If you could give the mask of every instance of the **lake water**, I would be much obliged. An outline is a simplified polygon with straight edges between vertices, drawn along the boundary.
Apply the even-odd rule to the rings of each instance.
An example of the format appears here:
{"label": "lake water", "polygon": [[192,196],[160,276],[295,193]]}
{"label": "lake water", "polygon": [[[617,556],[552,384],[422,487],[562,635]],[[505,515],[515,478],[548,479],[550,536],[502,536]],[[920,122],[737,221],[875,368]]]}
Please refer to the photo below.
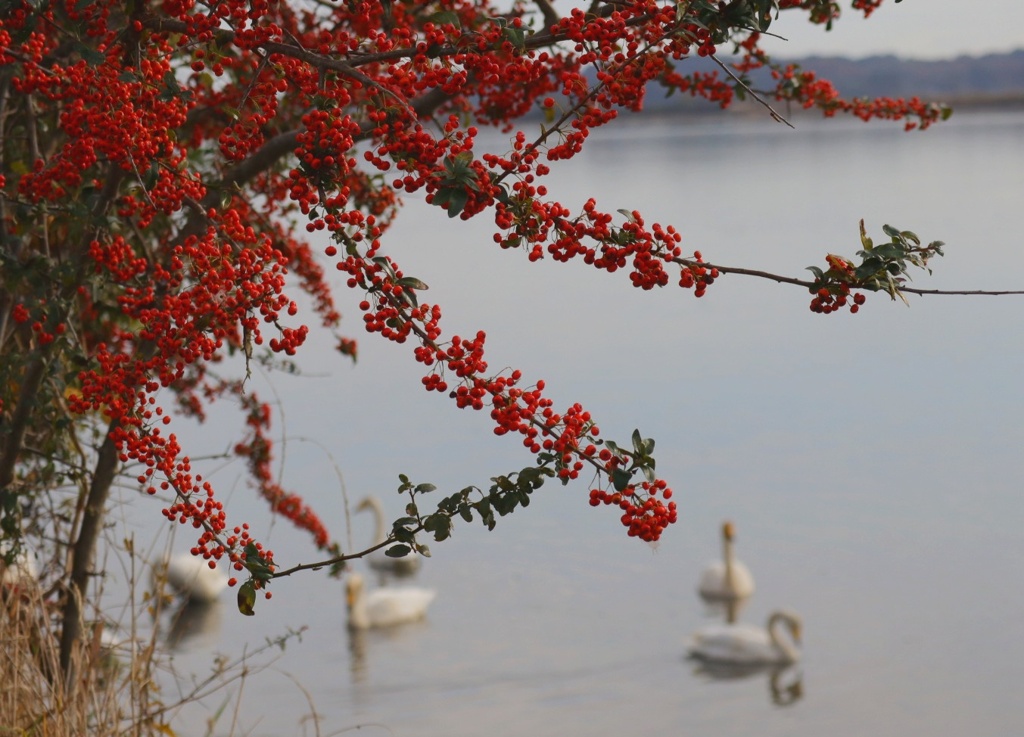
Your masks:
{"label": "lake water", "polygon": [[[461,524],[450,541],[437,545],[414,582],[439,591],[425,622],[385,632],[347,633],[341,582],[311,573],[278,582],[252,618],[239,616],[228,595],[207,629],[182,640],[173,662],[179,674],[204,673],[211,653],[239,654],[290,628],[309,628],[267,667],[236,685],[213,734],[327,735],[358,727],[360,734],[411,737],[522,737],[654,735],[1006,736],[1024,734],[1024,532],[1023,297],[913,297],[909,308],[872,295],[860,314],[812,315],[803,290],[740,276],[724,276],[701,301],[676,288],[641,294],[620,274],[601,274],[581,264],[527,263],[524,253],[495,250],[487,223],[457,223],[412,198],[384,246],[405,269],[430,285],[429,300],[443,306],[448,334],[487,330],[491,367],[520,367],[529,383],[543,377],[558,408],[579,401],[594,414],[606,438],[626,442],[634,427],[657,441],[658,471],[674,487],[681,515],[656,550],[626,536],[613,511],[588,507],[586,482],[541,488],[530,507],[500,521],[495,531]],[[578,208],[592,194],[604,209],[639,208],[649,221],[677,224],[688,248],[715,262],[799,276],[828,252],[854,255],[861,216],[877,240],[884,222],[947,242],[948,254],[916,286],[952,289],[1024,288],[1020,218],[1024,179],[1024,114],[963,114],[928,132],[907,134],[892,126],[798,118],[796,131],[766,121],[663,120],[601,133],[581,158],[555,170],[551,194]],[[343,541],[370,542],[369,520],[357,515],[346,526],[345,503],[375,492],[397,516],[399,472],[449,492],[522,467],[530,460],[516,440],[491,436],[486,415],[456,410],[447,399],[422,391],[409,351],[358,333],[357,295],[341,291],[340,306],[360,344],[360,364],[351,368],[330,352],[328,340],[311,347],[306,377],[275,379],[276,398],[259,376],[255,388],[284,407],[282,480],[311,498]],[[683,656],[686,635],[718,617],[695,594],[701,568],[719,555],[718,527],[725,518],[737,525],[737,554],[752,570],[758,587],[739,619],[760,624],[774,608],[795,609],[804,619],[803,659],[785,672],[725,676],[702,672]],[[228,466],[211,472],[238,519],[251,519],[285,565],[317,559],[311,545],[284,523],[271,523]],[[222,693],[181,715],[196,735],[225,698]],[[204,434],[218,447],[234,418]],[[129,509],[160,519],[148,502],[130,498]]]}

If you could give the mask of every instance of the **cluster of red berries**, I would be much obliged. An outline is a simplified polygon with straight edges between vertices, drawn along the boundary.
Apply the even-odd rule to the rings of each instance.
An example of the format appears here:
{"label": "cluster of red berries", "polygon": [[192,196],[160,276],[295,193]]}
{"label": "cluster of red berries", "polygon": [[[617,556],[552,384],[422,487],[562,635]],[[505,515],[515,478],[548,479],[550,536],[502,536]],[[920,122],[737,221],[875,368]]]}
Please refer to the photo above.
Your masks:
{"label": "cluster of red berries", "polygon": [[860,10],[866,19],[882,4],[883,0],[853,0],[852,4],[852,8],[856,10]]}
{"label": "cluster of red berries", "polygon": [[734,83],[717,72],[692,72],[686,76],[673,71],[668,71],[664,78],[664,83],[670,87],[689,94],[693,97],[699,97],[718,104],[723,109],[729,108],[735,98],[735,90]]}
{"label": "cluster of red berries", "polygon": [[707,287],[714,283],[720,274],[718,268],[706,266],[701,251],[694,251],[692,260],[682,261],[677,259],[682,265],[680,271],[679,286],[689,289],[693,288],[695,297],[701,297],[705,294]]}
{"label": "cluster of red berries", "polygon": [[[598,506],[602,504],[617,506],[623,513],[619,521],[628,529],[628,535],[649,542],[656,542],[665,528],[677,521],[677,507],[675,501],[669,501],[673,494],[664,481],[659,480],[652,483],[644,482],[635,487],[629,487],[622,492],[594,489],[590,490],[590,506]],[[660,492],[662,499],[656,498]]]}
{"label": "cluster of red berries", "polygon": [[848,284],[841,282],[831,289],[825,286],[811,288],[810,292],[814,295],[810,303],[810,311],[820,314],[829,314],[847,306],[852,314],[856,314],[867,299],[861,291],[850,296],[850,288]]}

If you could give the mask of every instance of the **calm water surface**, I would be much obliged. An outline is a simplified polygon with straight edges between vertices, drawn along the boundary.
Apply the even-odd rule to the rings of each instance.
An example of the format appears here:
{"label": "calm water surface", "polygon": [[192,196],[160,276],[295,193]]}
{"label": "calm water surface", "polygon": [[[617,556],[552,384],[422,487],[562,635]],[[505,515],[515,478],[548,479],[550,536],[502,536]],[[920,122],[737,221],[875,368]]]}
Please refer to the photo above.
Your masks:
{"label": "calm water surface", "polygon": [[[309,627],[279,658],[229,691],[232,699],[213,732],[261,735],[334,734],[352,726],[369,735],[521,737],[655,735],[1010,736],[1024,733],[1024,631],[1022,450],[1024,443],[1022,297],[925,297],[904,306],[874,295],[859,315],[812,316],[802,291],[740,276],[722,278],[701,301],[676,288],[640,294],[620,275],[601,274],[580,264],[528,264],[523,253],[494,251],[486,224],[457,224],[413,199],[385,243],[406,272],[426,281],[451,333],[487,329],[491,367],[518,366],[531,381],[544,378],[558,407],[579,401],[595,415],[606,438],[626,441],[634,427],[657,440],[658,470],[676,488],[682,515],[656,550],[627,538],[614,513],[586,505],[586,484],[544,487],[531,505],[489,532],[465,525],[428,560],[415,581],[440,592],[425,622],[388,632],[347,633],[341,583],[313,574],[279,582],[253,619],[238,616],[230,601],[180,640],[174,663],[179,674],[204,674],[211,653],[239,654],[290,628]],[[685,244],[715,262],[798,275],[829,252],[854,254],[860,217],[877,238],[884,222],[948,243],[948,256],[916,285],[939,288],[1024,288],[1020,218],[1024,179],[1024,115],[963,115],[925,134],[846,122],[799,121],[795,132],[767,122],[717,125],[671,120],[603,133],[584,156],[551,176],[551,194],[578,207],[592,194],[605,209],[639,208],[649,220],[678,225]],[[419,389],[417,367],[403,349],[361,335],[360,362],[354,369],[315,345],[307,377],[274,379],[284,411],[282,479],[311,498],[345,541],[369,542],[369,519],[345,517],[345,503],[373,491],[397,515],[399,472],[452,491],[529,463],[516,441],[489,435],[487,417],[460,411]],[[718,554],[717,526],[727,517],[738,526],[738,554],[752,568],[758,588],[739,618],[760,624],[776,606],[797,610],[805,621],[804,660],[784,672],[727,677],[700,671],[684,657],[684,637],[716,616],[695,595],[700,569]],[[310,544],[248,499],[235,466],[209,470],[239,517],[252,520],[287,564],[316,559]],[[183,715],[198,735],[223,694]],[[359,296],[341,292],[341,308],[356,332]],[[235,419],[194,436],[218,448]],[[128,500],[125,514],[159,515],[143,501]]]}

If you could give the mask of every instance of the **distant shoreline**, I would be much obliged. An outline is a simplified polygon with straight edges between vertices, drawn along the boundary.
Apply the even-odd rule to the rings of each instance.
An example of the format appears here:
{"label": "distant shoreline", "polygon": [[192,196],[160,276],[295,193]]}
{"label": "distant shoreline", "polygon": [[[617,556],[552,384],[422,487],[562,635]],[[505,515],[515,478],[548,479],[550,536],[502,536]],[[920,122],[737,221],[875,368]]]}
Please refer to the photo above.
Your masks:
{"label": "distant shoreline", "polygon": [[936,97],[935,101],[944,103],[955,109],[1024,109],[1024,92],[1013,92],[1011,93],[979,93],[955,95],[943,98]]}
{"label": "distant shoreline", "polygon": [[[650,108],[637,113],[620,112],[620,118],[669,118],[676,117],[703,118],[749,118],[765,116],[766,111],[764,106],[755,101],[749,100],[737,101],[724,110],[713,104],[694,104],[689,101],[676,107],[660,106]],[[920,97],[926,102],[933,102],[947,105],[953,109],[954,115],[959,112],[1003,112],[1024,111],[1024,92],[991,94],[977,93],[963,95],[935,96],[924,95]],[[787,118],[810,115],[821,117],[821,113],[814,109],[810,109],[787,107],[784,102],[768,100],[769,104],[782,116]]]}

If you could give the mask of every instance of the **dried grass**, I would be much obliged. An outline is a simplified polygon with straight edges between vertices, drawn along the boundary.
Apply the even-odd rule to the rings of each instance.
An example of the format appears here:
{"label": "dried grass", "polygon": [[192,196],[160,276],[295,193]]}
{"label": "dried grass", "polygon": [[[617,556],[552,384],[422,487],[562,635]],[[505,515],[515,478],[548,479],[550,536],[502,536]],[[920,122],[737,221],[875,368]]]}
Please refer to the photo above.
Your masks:
{"label": "dried grass", "polygon": [[38,585],[30,582],[0,587],[0,691],[0,736],[17,735],[48,737],[135,735],[166,734],[163,724],[147,717],[150,704],[153,649],[104,645],[101,627],[90,627],[90,636],[78,644],[72,656],[74,678],[66,684],[60,676],[59,655],[60,630],[54,607],[45,599]]}
{"label": "dried grass", "polygon": [[[139,591],[140,569],[131,544],[126,555],[116,560],[128,589],[117,633],[104,633],[103,616],[97,607],[102,598],[103,575],[97,577],[90,592],[90,622],[85,623],[85,635],[72,652],[71,680],[60,675],[61,612],[52,593],[59,585],[46,592],[41,581],[54,577],[55,565],[42,576],[27,568],[14,574],[0,563],[0,737],[173,737],[182,712],[206,713],[204,732],[232,735],[245,732],[237,720],[246,679],[265,669],[284,648],[287,641],[300,637],[304,628],[288,632],[234,658],[211,655],[208,674],[176,674],[171,656],[181,627],[198,627],[196,616],[210,612],[188,608],[168,595],[159,576],[152,578],[153,590]],[[319,734],[319,720],[310,702],[310,717],[315,734]],[[100,568],[108,570],[106,559]]]}

